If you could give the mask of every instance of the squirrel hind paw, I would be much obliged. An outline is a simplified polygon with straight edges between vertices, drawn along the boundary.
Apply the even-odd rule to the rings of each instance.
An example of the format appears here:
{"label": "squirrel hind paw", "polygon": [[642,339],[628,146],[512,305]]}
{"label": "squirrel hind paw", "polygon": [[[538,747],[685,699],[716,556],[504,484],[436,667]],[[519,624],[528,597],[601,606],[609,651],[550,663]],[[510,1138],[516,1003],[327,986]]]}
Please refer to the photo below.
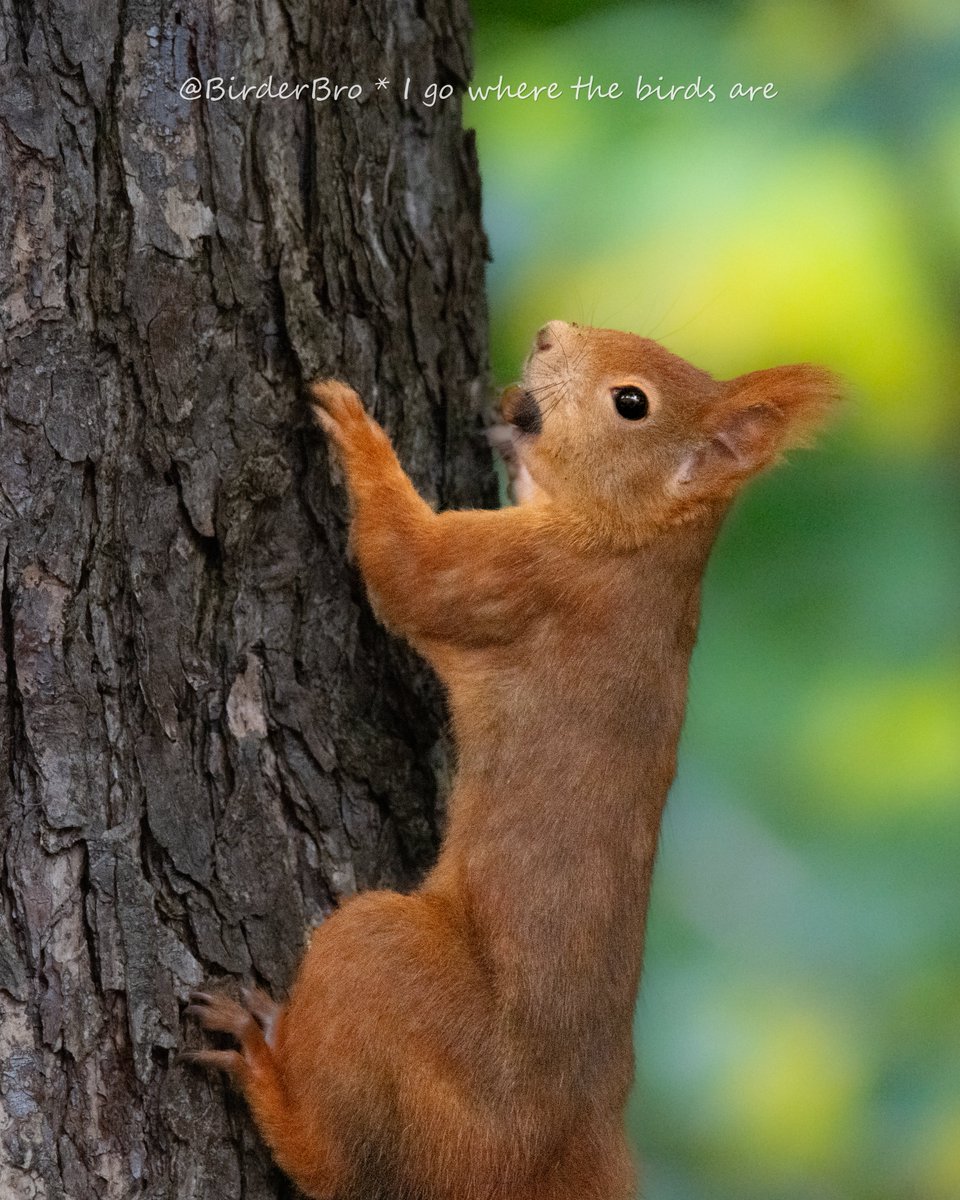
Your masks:
{"label": "squirrel hind paw", "polygon": [[180,1052],[175,1058],[177,1063],[206,1070],[220,1070],[232,1075],[238,1075],[244,1068],[243,1056],[237,1050],[195,1050]]}
{"label": "squirrel hind paw", "polygon": [[275,1032],[280,1013],[280,1006],[258,987],[242,988],[241,994],[243,1006],[258,1024],[268,1045],[272,1047],[275,1040]]}
{"label": "squirrel hind paw", "polygon": [[245,988],[242,992],[242,1003],[222,993],[213,993],[194,991],[190,993],[186,1015],[197,1020],[206,1031],[229,1034],[242,1045],[255,1030],[265,1035],[268,1043],[272,1038],[280,1008],[263,992],[256,988]]}

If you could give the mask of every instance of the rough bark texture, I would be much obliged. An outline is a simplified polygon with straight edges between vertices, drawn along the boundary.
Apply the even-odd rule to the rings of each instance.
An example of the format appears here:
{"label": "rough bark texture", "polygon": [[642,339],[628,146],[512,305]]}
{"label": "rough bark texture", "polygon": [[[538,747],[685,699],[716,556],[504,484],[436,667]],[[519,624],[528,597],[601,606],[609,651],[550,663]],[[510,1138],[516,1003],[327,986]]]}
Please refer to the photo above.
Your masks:
{"label": "rough bark texture", "polygon": [[[463,83],[469,70],[466,7],[434,0],[236,0],[157,3],[0,0],[0,391],[0,561],[2,565],[0,872],[0,1197],[271,1197],[289,1192],[225,1085],[173,1064],[177,1049],[200,1039],[180,1023],[185,993],[199,983],[254,979],[278,995],[292,976],[309,927],[355,887],[409,883],[433,854],[445,763],[442,707],[427,671],[378,628],[345,561],[345,504],[321,440],[305,419],[301,383],[316,374],[345,374],[375,408],[424,494],[443,505],[492,502],[493,483],[479,426],[485,386],[484,249],[475,158],[455,101],[430,108],[402,100],[396,81]],[[191,75],[256,83],[283,80],[393,81],[361,102],[183,100],[178,86]]]}

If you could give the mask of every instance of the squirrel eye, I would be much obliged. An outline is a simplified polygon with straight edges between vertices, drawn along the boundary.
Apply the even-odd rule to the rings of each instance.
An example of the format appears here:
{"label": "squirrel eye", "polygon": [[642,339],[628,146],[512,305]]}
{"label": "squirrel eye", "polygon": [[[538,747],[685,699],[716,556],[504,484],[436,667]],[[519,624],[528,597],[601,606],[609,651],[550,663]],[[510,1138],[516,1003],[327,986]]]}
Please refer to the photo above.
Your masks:
{"label": "squirrel eye", "polygon": [[646,393],[638,387],[631,385],[613,388],[612,393],[617,412],[627,420],[638,420],[646,417],[649,411],[649,402]]}

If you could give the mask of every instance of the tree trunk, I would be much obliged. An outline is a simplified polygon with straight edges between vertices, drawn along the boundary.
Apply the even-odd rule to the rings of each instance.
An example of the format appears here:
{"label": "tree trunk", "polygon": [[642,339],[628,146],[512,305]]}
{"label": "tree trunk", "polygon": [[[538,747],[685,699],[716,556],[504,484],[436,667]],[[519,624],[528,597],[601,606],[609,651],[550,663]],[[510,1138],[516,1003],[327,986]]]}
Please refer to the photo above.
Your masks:
{"label": "tree trunk", "polygon": [[[332,0],[61,4],[0,0],[0,300],[2,656],[4,774],[0,826],[0,1197],[224,1197],[289,1195],[238,1100],[221,1084],[173,1063],[178,1047],[200,1041],[179,1015],[191,987],[250,979],[281,995],[299,960],[308,928],[357,887],[410,884],[434,854],[446,758],[441,700],[428,671],[377,626],[347,559],[344,497],[302,403],[303,380],[336,373],[352,381],[393,434],[401,458],[426,497],[445,506],[493,502],[492,477],[480,429],[486,366],[482,236],[475,157],[455,100],[430,106],[402,99],[403,81],[463,84],[469,71],[465,4]],[[191,76],[254,84],[272,81],[362,82],[362,99],[183,100],[179,86]]]}

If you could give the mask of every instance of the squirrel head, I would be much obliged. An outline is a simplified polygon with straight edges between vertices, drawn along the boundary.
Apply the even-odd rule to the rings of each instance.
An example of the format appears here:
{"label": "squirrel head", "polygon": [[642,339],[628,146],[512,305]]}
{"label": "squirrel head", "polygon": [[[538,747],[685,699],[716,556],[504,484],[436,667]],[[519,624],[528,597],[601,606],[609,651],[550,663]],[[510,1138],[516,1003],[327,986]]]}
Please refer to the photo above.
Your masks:
{"label": "squirrel head", "polygon": [[532,479],[540,498],[582,513],[623,542],[646,541],[654,530],[724,510],[744,482],[779,459],[782,451],[805,443],[839,393],[839,379],[825,368],[803,364],[754,371],[727,381],[717,380],[651,340],[627,333],[552,320],[539,331],[524,367],[522,383],[506,390],[502,400],[503,416],[513,427],[516,453]]}

